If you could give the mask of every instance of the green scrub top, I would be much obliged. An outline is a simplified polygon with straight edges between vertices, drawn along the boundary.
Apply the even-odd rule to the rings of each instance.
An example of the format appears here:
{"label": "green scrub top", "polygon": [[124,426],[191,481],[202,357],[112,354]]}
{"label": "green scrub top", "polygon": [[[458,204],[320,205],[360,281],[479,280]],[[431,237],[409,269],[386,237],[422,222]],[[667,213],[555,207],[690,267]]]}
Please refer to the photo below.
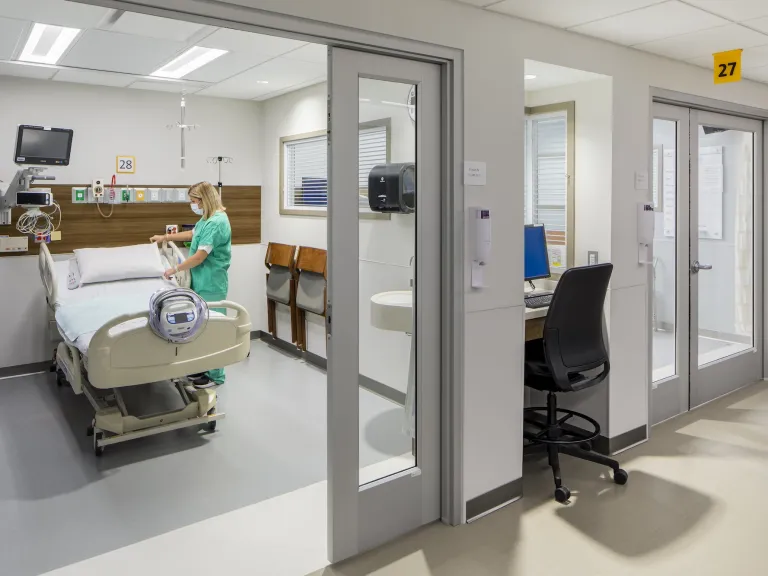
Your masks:
{"label": "green scrub top", "polygon": [[202,218],[195,226],[190,251],[191,255],[197,252],[199,246],[209,246],[213,248],[201,265],[191,269],[192,281],[192,289],[207,301],[225,300],[228,292],[228,271],[231,261],[231,228],[227,215],[220,210],[207,219]]}

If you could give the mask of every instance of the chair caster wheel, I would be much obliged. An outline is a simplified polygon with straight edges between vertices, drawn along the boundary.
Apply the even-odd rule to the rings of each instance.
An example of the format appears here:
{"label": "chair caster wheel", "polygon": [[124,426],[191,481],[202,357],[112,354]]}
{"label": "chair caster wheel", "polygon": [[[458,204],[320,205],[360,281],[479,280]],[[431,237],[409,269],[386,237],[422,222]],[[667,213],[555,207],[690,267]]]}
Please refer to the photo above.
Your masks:
{"label": "chair caster wheel", "polygon": [[628,481],[628,474],[624,469],[619,469],[614,472],[613,478],[615,483],[619,485],[625,485]]}
{"label": "chair caster wheel", "polygon": [[216,429],[217,422],[216,421],[212,421],[207,424],[206,427],[209,432],[214,432]]}
{"label": "chair caster wheel", "polygon": [[557,502],[562,503],[567,503],[570,499],[571,494],[568,488],[562,486],[556,488],[555,493],[555,498]]}

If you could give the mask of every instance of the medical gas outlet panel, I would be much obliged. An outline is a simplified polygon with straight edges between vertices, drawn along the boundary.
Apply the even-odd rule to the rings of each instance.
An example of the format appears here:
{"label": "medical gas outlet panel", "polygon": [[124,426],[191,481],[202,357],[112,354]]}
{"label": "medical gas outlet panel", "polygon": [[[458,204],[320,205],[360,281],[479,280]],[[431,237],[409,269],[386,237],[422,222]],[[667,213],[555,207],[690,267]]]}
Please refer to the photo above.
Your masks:
{"label": "medical gas outlet panel", "polygon": [[135,187],[115,186],[113,191],[111,185],[103,184],[103,180],[95,179],[92,186],[72,188],[72,204],[87,204],[102,203],[113,204],[172,203],[189,203],[188,188],[155,188]]}

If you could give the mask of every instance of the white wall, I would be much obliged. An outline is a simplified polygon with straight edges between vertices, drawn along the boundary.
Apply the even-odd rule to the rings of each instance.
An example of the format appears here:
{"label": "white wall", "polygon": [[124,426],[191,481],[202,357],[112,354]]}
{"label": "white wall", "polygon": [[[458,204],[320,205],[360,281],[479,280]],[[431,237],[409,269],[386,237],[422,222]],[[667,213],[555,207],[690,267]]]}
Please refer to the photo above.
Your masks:
{"label": "white wall", "polygon": [[[359,288],[360,292],[360,374],[405,392],[410,344],[405,334],[380,330],[370,325],[370,297],[379,292],[408,289],[411,274],[410,259],[414,252],[414,216],[393,214],[390,220],[360,220]],[[279,214],[279,176],[280,138],[324,130],[327,124],[327,85],[323,83],[268,100],[263,105],[262,139],[264,183],[262,193],[263,249],[270,241],[325,249],[327,245],[327,221],[325,216],[303,216],[283,215]],[[405,103],[409,86],[365,80],[361,84],[360,98],[372,101],[360,103],[360,122],[389,118],[391,125],[391,162],[414,161],[415,131],[406,108],[379,104],[382,100]],[[311,313],[308,317],[308,350],[318,355],[326,357],[324,323]],[[278,338],[290,341],[290,320],[287,308],[278,306]],[[388,350],[387,356],[378,353],[381,349]],[[403,362],[392,362],[393,357]]]}
{"label": "white wall", "polygon": [[[97,177],[109,178],[115,172],[115,155],[135,155],[137,162],[137,174],[121,176],[117,182],[131,184],[191,184],[203,180],[217,181],[216,167],[206,162],[206,157],[224,155],[235,158],[235,163],[224,166],[223,179],[225,185],[261,185],[260,156],[260,104],[253,102],[187,96],[188,120],[201,126],[187,136],[187,170],[180,171],[178,129],[168,130],[165,125],[176,122],[179,111],[179,96],[175,94],[0,77],[0,134],[0,179],[11,179],[17,167],[12,163],[16,126],[21,123],[73,128],[74,134],[71,166],[64,168],[51,168],[48,173],[57,177],[57,184],[83,184]],[[4,326],[0,340],[0,368],[49,360],[53,350],[47,341],[44,294],[38,275],[36,257],[0,257],[0,325]],[[230,297],[247,307],[257,320],[262,306],[251,290],[253,262],[258,261],[255,246],[234,246],[231,273]]]}

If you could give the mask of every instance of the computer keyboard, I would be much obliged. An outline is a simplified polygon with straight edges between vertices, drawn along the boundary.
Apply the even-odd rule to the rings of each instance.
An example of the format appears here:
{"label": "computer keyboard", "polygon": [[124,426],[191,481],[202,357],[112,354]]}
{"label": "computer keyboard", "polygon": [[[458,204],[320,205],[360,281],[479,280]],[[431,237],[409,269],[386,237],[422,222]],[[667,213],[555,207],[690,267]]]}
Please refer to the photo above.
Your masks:
{"label": "computer keyboard", "polygon": [[525,297],[525,306],[532,309],[548,307],[551,303],[553,295],[551,294],[539,294]]}

